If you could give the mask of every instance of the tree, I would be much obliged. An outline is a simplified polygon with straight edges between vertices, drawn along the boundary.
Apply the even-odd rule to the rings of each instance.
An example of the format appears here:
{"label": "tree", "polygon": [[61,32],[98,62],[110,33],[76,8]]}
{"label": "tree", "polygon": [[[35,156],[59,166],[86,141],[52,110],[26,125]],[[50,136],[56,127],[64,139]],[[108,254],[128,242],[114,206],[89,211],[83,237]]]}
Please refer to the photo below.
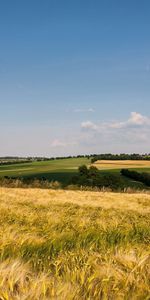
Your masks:
{"label": "tree", "polygon": [[86,165],[83,165],[78,168],[78,169],[80,176],[88,176],[88,169]]}

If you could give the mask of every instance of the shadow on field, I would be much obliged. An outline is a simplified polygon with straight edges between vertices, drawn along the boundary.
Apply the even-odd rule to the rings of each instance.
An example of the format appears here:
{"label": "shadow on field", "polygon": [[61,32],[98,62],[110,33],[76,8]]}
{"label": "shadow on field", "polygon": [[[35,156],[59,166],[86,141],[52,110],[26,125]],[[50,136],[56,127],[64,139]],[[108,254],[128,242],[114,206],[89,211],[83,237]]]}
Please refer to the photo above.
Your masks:
{"label": "shadow on field", "polygon": [[[36,179],[34,178],[41,180],[46,180],[50,182],[53,181],[57,181],[61,183],[62,185],[66,185],[70,183],[71,178],[75,175],[76,175],[76,172],[56,172],[52,173],[53,172],[49,173],[43,173],[37,174],[37,173],[30,175],[25,176],[27,175],[22,176],[22,178],[26,180],[27,179]],[[19,178],[18,176],[17,178]]]}

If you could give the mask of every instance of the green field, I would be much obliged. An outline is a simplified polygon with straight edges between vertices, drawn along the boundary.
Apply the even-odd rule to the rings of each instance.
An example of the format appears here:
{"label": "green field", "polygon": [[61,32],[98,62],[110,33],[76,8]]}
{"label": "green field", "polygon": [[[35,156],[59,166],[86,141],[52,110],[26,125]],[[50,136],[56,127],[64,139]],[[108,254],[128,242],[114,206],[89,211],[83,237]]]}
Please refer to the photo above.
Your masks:
{"label": "green field", "polygon": [[[26,163],[13,164],[0,166],[0,177],[9,176],[7,177],[32,178],[40,178],[38,179],[44,178],[50,181],[56,181],[56,180],[62,183],[67,184],[73,175],[75,175],[78,169],[78,167],[84,164],[88,166],[92,163],[91,162],[90,159],[86,158],[68,158],[66,159],[59,159],[44,161],[38,161]],[[101,174],[111,174],[115,173],[119,175],[120,173],[120,167],[119,167],[116,162],[116,166],[114,169],[110,168],[106,169],[100,169]],[[138,187],[142,187],[144,186],[139,183],[138,183],[126,178],[124,178],[124,180],[125,186]],[[136,171],[145,172],[150,172],[150,168],[146,167],[144,167],[134,168],[134,163],[132,169],[135,169]],[[129,165],[129,166],[131,170],[131,165]]]}
{"label": "green field", "polygon": [[52,160],[46,161],[34,162],[6,165],[0,166],[0,177],[8,176],[11,177],[32,177],[41,178],[43,177],[49,180],[57,180],[61,182],[67,182],[68,179],[76,173],[79,166],[84,164],[89,165],[91,161],[86,158],[69,158],[67,159],[62,159]]}

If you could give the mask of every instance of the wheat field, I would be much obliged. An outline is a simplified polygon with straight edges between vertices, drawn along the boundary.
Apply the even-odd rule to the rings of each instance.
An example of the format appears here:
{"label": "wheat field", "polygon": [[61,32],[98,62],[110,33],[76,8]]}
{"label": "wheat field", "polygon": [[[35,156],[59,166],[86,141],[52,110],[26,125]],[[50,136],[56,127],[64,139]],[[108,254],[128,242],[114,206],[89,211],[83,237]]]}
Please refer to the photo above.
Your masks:
{"label": "wheat field", "polygon": [[0,287],[0,300],[38,300],[42,299],[89,300],[106,299],[114,300],[129,299],[143,300],[150,299],[150,194],[135,194],[80,191],[49,190],[35,189],[19,189],[0,188]]}
{"label": "wheat field", "polygon": [[150,161],[146,160],[114,160],[99,160],[92,164],[95,166],[99,169],[116,169],[131,168],[135,169],[136,168],[140,169],[143,168],[143,169],[148,168],[150,169]]}

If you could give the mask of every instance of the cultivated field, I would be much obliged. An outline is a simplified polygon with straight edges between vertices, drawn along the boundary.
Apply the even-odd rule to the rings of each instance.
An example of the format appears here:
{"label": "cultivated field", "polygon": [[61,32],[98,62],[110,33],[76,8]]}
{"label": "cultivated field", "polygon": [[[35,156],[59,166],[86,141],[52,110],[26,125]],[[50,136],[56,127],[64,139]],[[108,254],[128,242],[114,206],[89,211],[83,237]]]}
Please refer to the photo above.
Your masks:
{"label": "cultivated field", "polygon": [[97,168],[101,170],[114,169],[121,169],[125,168],[129,169],[145,169],[145,168],[150,171],[150,161],[146,160],[135,160],[137,161],[131,160],[98,160],[93,165],[97,167]]}
{"label": "cultivated field", "polygon": [[74,175],[74,173],[78,171],[77,170],[79,166],[84,164],[89,165],[91,161],[86,158],[69,158],[67,159],[59,159],[46,161],[32,162],[20,164],[16,164],[0,166],[0,177],[6,176],[15,177],[37,177],[39,178],[44,177],[49,180],[55,180],[63,182],[65,182],[69,180],[67,179]]}
{"label": "cultivated field", "polygon": [[149,299],[150,291],[150,259],[149,255],[150,233],[150,194],[123,194],[57,190],[23,189],[12,189],[0,188],[0,294],[0,299],[9,299],[13,300],[24,299],[29,300],[50,299],[85,300],[110,299],[114,300]]}
{"label": "cultivated field", "polygon": [[[91,160],[86,158],[69,158],[67,159],[58,159],[46,161],[39,161],[26,163],[22,163],[6,165],[0,165],[0,178],[7,176],[12,177],[31,178],[46,179],[49,181],[58,181],[64,185],[67,185],[70,181],[72,177],[76,174],[79,166],[84,165],[91,166]],[[150,161],[115,161],[101,160],[103,161],[98,161],[93,164],[95,166],[104,174],[109,172],[109,174],[118,173],[119,177],[120,170],[123,168],[128,168],[135,169],[140,172],[150,172]],[[124,181],[124,187],[139,188],[141,189],[146,187],[129,179],[122,176],[122,181]]]}

